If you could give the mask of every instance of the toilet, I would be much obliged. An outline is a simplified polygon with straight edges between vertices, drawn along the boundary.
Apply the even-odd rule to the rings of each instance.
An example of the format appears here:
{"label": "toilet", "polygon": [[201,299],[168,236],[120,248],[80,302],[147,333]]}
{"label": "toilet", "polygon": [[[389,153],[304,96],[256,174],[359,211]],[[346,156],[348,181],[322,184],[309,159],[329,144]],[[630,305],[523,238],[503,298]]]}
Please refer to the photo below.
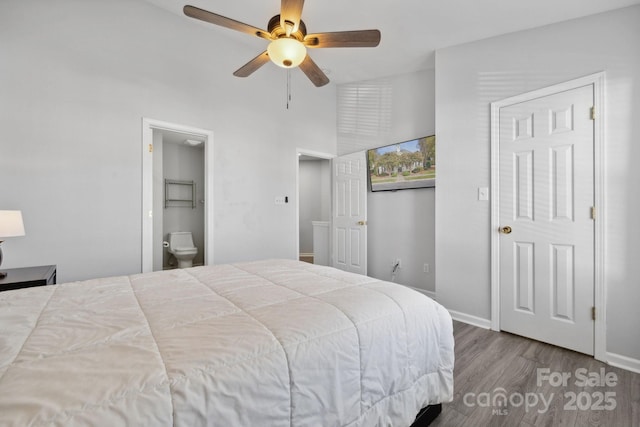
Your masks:
{"label": "toilet", "polygon": [[169,235],[169,243],[168,252],[174,255],[178,262],[178,268],[188,268],[193,266],[193,258],[197,255],[198,251],[193,242],[192,233],[190,232],[171,232]]}

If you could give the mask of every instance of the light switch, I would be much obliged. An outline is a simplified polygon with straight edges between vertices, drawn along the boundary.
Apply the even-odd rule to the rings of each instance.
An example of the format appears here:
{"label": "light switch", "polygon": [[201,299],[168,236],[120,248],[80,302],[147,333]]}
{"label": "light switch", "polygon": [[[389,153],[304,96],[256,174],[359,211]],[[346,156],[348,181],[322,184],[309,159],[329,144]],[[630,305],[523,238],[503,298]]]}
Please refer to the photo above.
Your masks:
{"label": "light switch", "polygon": [[478,190],[478,200],[481,201],[488,201],[489,199],[489,191],[488,187],[479,187]]}

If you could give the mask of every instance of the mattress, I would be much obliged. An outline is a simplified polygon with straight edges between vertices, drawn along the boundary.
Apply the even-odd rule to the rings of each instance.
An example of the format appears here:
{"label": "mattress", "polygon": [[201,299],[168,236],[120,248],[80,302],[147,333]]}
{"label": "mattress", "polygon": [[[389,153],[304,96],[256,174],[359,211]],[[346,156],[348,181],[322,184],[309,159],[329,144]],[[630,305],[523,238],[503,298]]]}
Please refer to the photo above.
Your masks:
{"label": "mattress", "polygon": [[0,292],[0,425],[37,426],[45,425],[144,426],[410,426],[421,407],[452,400],[454,355],[451,317],[444,308],[431,299],[406,287],[326,267],[287,260],[270,260],[149,273]]}

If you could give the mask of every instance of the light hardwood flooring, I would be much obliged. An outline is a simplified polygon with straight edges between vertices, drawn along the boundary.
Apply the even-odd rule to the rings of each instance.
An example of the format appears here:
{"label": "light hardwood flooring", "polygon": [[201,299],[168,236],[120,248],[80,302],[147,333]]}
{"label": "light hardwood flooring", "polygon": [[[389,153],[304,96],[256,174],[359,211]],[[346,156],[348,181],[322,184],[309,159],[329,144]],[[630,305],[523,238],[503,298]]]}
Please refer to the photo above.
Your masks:
{"label": "light hardwood flooring", "polygon": [[[431,427],[456,426],[524,426],[575,426],[640,427],[640,375],[610,366],[585,355],[507,333],[490,331],[454,321],[455,353],[456,358],[454,372],[454,397],[452,402],[444,404],[441,415],[432,423]],[[582,384],[584,376],[594,380],[602,374],[610,379],[608,385]],[[500,406],[500,393],[507,397],[506,406]],[[566,377],[566,386],[559,385],[561,374]],[[548,376],[538,369],[548,369]],[[614,374],[617,380],[612,386]]]}

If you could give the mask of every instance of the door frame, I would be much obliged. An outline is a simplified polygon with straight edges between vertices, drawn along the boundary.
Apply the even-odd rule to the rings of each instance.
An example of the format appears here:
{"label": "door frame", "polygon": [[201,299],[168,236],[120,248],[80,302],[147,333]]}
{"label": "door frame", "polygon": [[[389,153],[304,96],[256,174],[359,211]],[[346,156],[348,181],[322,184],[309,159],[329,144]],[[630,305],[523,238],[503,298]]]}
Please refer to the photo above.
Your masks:
{"label": "door frame", "polygon": [[[296,172],[296,198],[295,221],[296,251],[294,259],[299,259],[300,247],[300,217],[299,213],[300,205],[300,185],[299,162],[299,156],[304,155],[330,161],[332,164],[332,160],[337,156],[333,154],[321,152],[300,148],[296,148],[296,153],[295,158],[296,164],[295,168]],[[330,247],[329,249],[330,259],[333,259],[333,250],[331,246],[331,235],[330,237]],[[333,196],[333,192],[332,183],[330,183],[331,192],[331,196]],[[333,204],[333,197],[330,198]],[[334,167],[331,163],[330,168]]]}
{"label": "door frame", "polygon": [[500,196],[499,179],[499,114],[501,108],[514,104],[593,84],[595,113],[594,126],[594,200],[596,211],[594,222],[594,303],[596,314],[594,329],[594,359],[606,362],[606,292],[605,269],[605,217],[606,213],[605,200],[605,127],[605,72],[601,72],[514,96],[491,103],[491,186],[492,192],[491,215],[491,330],[500,331],[500,235],[498,231],[500,226],[499,209]]}
{"label": "door frame", "polygon": [[142,240],[141,267],[142,272],[153,272],[153,162],[152,151],[154,130],[178,132],[183,134],[204,138],[204,192],[205,196],[204,213],[204,238],[205,252],[204,265],[214,265],[214,226],[213,221],[214,203],[213,190],[214,186],[213,169],[214,152],[213,131],[142,117],[142,205]]}

